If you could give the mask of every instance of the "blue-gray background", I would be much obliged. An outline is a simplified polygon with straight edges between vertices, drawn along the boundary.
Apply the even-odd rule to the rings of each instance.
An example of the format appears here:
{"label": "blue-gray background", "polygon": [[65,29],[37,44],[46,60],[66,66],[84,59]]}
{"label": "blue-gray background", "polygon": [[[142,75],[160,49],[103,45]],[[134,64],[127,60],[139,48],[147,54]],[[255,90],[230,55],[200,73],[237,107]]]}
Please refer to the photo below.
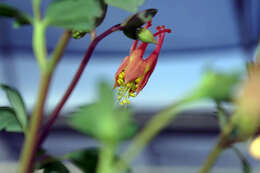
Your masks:
{"label": "blue-gray background", "polygon": [[[256,44],[259,36],[260,24],[260,0],[151,0],[147,0],[140,9],[155,8],[160,9],[153,21],[153,25],[165,25],[174,32],[167,34],[159,59],[157,66],[147,85],[137,98],[132,100],[132,105],[136,110],[144,112],[160,109],[170,103],[180,98],[196,86],[203,70],[207,65],[222,71],[245,70],[245,62],[253,59]],[[32,27],[13,29],[11,21],[0,18],[0,81],[14,86],[20,90],[25,100],[29,112],[32,108],[36,94],[39,77],[39,72],[31,48],[31,41]],[[96,97],[96,86],[100,78],[104,78],[113,83],[114,74],[122,60],[128,53],[132,41],[124,37],[122,33],[118,32],[111,35],[99,44],[80,81],[63,111],[65,114],[80,104],[94,102]],[[171,164],[175,159],[175,164],[199,165],[214,142],[214,135],[192,135],[184,133],[178,134],[168,133],[159,137],[152,144],[159,147],[150,147],[149,154],[144,154],[141,163],[148,163]],[[83,39],[71,41],[64,57],[58,67],[48,100],[47,112],[51,110],[59,100],[74,74],[85,51],[89,44],[89,36]],[[59,151],[52,141],[51,137],[47,145],[52,152],[60,153],[85,145],[90,142],[82,141],[73,135],[65,137],[64,131],[58,131],[59,139],[63,141]],[[117,8],[109,7],[106,18],[103,23],[96,31],[100,33],[109,27],[122,21],[131,14]],[[49,28],[47,34],[48,50],[52,50],[63,30],[58,28]],[[1,0],[1,2],[10,4],[31,13],[31,5],[29,1],[15,0]],[[20,139],[14,135],[11,141],[6,139],[6,134],[2,134],[0,142],[3,151],[7,148],[6,143],[16,148],[16,143]],[[3,152],[0,157],[5,160],[18,158],[16,152]],[[213,103],[206,101],[194,106],[201,108],[213,108]],[[7,101],[1,92],[0,105],[6,105]],[[72,139],[77,138],[79,143],[73,145],[68,142]],[[236,162],[228,157],[230,162],[223,161],[224,165]],[[43,4],[43,10],[50,1],[45,0]],[[176,138],[179,142],[169,140],[169,136]],[[205,123],[198,123],[202,130]],[[155,47],[150,46],[147,55]],[[179,152],[173,151],[172,146]]]}

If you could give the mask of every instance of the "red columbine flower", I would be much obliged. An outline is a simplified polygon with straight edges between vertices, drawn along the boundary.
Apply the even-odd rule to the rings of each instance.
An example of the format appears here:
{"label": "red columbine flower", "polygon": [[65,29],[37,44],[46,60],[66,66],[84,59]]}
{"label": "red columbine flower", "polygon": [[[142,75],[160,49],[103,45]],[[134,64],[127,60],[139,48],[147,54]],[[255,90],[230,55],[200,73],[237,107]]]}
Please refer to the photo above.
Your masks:
{"label": "red columbine flower", "polygon": [[[134,97],[139,94],[140,91],[144,88],[156,65],[159,53],[163,43],[164,37],[166,32],[170,33],[172,31],[169,29],[167,29],[163,26],[157,26],[157,32],[152,36],[157,37],[157,45],[155,49],[150,56],[145,59],[143,57],[145,50],[149,43],[142,42],[137,48],[138,40],[135,40],[130,50],[130,55],[124,58],[115,75],[115,81],[114,88],[118,87],[118,99],[121,105],[129,104],[129,97]],[[148,22],[145,29],[147,29],[151,26],[151,22]]]}

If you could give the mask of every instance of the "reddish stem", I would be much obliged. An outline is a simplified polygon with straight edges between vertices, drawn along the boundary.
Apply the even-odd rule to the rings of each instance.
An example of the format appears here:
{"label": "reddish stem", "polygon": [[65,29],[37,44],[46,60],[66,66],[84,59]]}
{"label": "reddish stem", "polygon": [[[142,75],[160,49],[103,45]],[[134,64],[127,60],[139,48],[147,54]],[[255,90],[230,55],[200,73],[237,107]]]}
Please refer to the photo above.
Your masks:
{"label": "reddish stem", "polygon": [[48,135],[49,132],[51,128],[58,116],[61,110],[71,94],[79,80],[90,58],[97,44],[104,38],[110,34],[114,32],[122,29],[122,25],[118,24],[110,28],[106,31],[94,39],[89,46],[86,52],[74,77],[66,91],[62,98],[50,116],[49,120],[48,121],[42,131],[39,138],[38,145],[37,144],[38,148],[43,142]]}

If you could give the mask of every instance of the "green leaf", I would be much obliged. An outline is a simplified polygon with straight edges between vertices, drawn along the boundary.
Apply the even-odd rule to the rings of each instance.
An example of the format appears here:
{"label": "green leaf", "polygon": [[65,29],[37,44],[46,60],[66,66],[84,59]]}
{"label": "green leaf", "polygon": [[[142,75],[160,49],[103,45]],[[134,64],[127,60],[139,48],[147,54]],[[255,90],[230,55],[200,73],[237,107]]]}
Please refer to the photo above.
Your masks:
{"label": "green leaf", "polygon": [[102,22],[106,12],[106,6],[102,0],[55,0],[55,1],[51,3],[47,10],[47,12],[45,20],[49,25],[57,26],[72,30],[89,32],[95,28],[96,26]]}
{"label": "green leaf", "polygon": [[149,9],[142,11],[135,14],[129,17],[122,22],[121,26],[123,26],[123,33],[128,37],[135,40],[138,39],[138,33],[140,29],[141,26],[151,20],[156,14],[158,10],[156,9]]}
{"label": "green leaf", "polygon": [[241,73],[235,72],[231,73],[227,73],[217,72],[212,70],[208,70],[203,76],[203,78],[199,86],[194,90],[191,99],[197,100],[195,99],[212,99],[217,102],[228,101],[232,101],[233,96],[235,87],[241,82]]}
{"label": "green leaf", "polygon": [[240,159],[243,172],[244,173],[249,173],[253,172],[251,170],[251,166],[245,157],[240,151],[240,150],[235,147],[232,147],[233,150],[239,158]]}
{"label": "green leaf", "polygon": [[15,20],[15,26],[19,26],[29,24],[31,24],[31,20],[29,16],[26,14],[18,10],[18,9],[2,3],[0,5],[0,18],[1,16],[5,17],[12,18]]}
{"label": "green leaf", "polygon": [[70,172],[62,162],[57,159],[54,158],[50,156],[48,156],[43,163],[43,164],[40,165],[38,169],[43,169],[43,173],[68,173]]}
{"label": "green leaf", "polygon": [[140,5],[141,6],[144,2],[144,0],[105,0],[105,2],[109,5],[117,7],[130,12],[134,12],[133,13],[137,11]]}
{"label": "green leaf", "polygon": [[69,160],[81,170],[85,173],[95,173],[96,171],[97,166],[99,158],[98,157],[99,153],[99,149],[97,148],[87,148],[89,149],[84,149],[76,151],[70,153],[65,155],[65,158]]}
{"label": "green leaf", "polygon": [[16,117],[16,115],[12,108],[8,107],[0,107],[0,131],[4,129],[9,132],[21,132],[23,131],[21,126],[19,122]]}
{"label": "green leaf", "polygon": [[130,112],[126,109],[120,109],[115,107],[113,98],[112,87],[105,83],[101,83],[99,87],[99,100],[94,104],[82,107],[72,115],[72,117],[69,122],[71,126],[83,133],[93,136],[103,141],[114,141],[131,137],[136,131],[136,127],[131,118]]}
{"label": "green leaf", "polygon": [[24,103],[22,98],[18,91],[15,89],[3,84],[0,85],[0,86],[5,92],[10,103],[11,104],[14,111],[17,119],[24,132],[26,131],[28,123],[28,118]]}
{"label": "green leaf", "polygon": [[[94,173],[96,172],[99,159],[99,153],[100,149],[96,147],[92,147],[92,148],[83,149],[69,153],[64,156],[64,158],[70,161],[82,171],[82,172],[87,173]],[[131,168],[128,168],[126,172],[128,173],[132,173]],[[119,156],[116,155],[115,157],[115,161],[117,161],[120,159]]]}

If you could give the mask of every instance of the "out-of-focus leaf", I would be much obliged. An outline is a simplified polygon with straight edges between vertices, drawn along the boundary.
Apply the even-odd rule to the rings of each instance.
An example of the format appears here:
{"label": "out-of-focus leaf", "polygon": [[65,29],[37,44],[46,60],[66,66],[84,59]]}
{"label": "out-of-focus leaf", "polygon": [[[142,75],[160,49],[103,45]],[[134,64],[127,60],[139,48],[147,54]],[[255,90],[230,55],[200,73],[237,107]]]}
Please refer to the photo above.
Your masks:
{"label": "out-of-focus leaf", "polygon": [[105,0],[105,2],[109,5],[113,6],[126,10],[126,11],[135,12],[137,11],[139,6],[141,6],[144,2],[144,0]]}
{"label": "out-of-focus leaf", "polygon": [[121,26],[123,26],[123,31],[126,36],[130,38],[135,40],[138,39],[138,31],[139,31],[141,26],[151,20],[156,14],[158,10],[156,9],[148,9],[143,11],[142,11],[135,14],[129,17],[122,22]]}
{"label": "out-of-focus leaf", "polygon": [[212,99],[217,102],[227,101],[231,101],[233,97],[235,87],[241,82],[241,73],[233,72],[235,73],[225,73],[217,72],[212,70],[208,70],[204,75],[202,80],[198,88],[194,90],[191,99]]}
{"label": "out-of-focus leaf", "polygon": [[[103,21],[106,15],[107,9],[107,4],[104,3],[104,0],[99,0],[101,4],[102,11],[102,15],[99,17],[95,19],[95,27],[98,27]],[[72,30],[72,38],[76,39],[80,39],[84,37],[88,32],[80,30]]]}
{"label": "out-of-focus leaf", "polygon": [[29,16],[23,12],[22,12],[16,8],[13,7],[2,3],[0,3],[0,17],[4,17],[13,18],[15,21],[15,26],[19,26],[29,24],[31,24],[31,20]]}
{"label": "out-of-focus leaf", "polygon": [[123,109],[115,108],[114,103],[112,89],[109,85],[105,83],[101,83],[99,87],[99,100],[94,104],[82,107],[72,115],[70,121],[70,125],[81,132],[91,135],[101,140],[106,141],[112,141],[127,138],[132,136],[136,130],[136,127],[131,118],[130,113],[127,109]]}
{"label": "out-of-focus leaf", "polygon": [[43,169],[43,173],[69,173],[69,171],[63,163],[59,160],[51,156],[46,156],[45,161],[44,159],[41,163],[37,163],[36,168],[40,170]]}
{"label": "out-of-focus leaf", "polygon": [[28,123],[28,118],[24,103],[24,102],[19,92],[15,89],[3,84],[0,85],[0,86],[5,92],[10,103],[11,104],[16,116],[16,118],[19,122],[20,126],[22,127],[23,131],[26,131]]}
{"label": "out-of-focus leaf", "polygon": [[21,132],[23,131],[21,125],[18,120],[17,121],[16,115],[12,108],[8,107],[0,107],[0,131],[4,129],[7,131],[12,132]]}
{"label": "out-of-focus leaf", "polygon": [[84,149],[76,151],[70,153],[65,155],[65,159],[67,159],[69,160],[80,169],[85,173],[94,173],[96,172],[97,164],[99,159],[98,157],[99,153],[99,149],[97,148],[87,148],[89,149]]}
{"label": "out-of-focus leaf", "polygon": [[99,24],[101,19],[105,16],[106,10],[106,6],[102,0],[54,0],[50,5],[47,10],[46,19],[45,17],[46,22],[50,25],[63,27],[64,28],[84,32],[82,31],[89,32],[92,30]]}
{"label": "out-of-focus leaf", "polygon": [[232,147],[233,150],[236,154],[240,160],[241,162],[243,173],[251,173],[252,171],[251,172],[251,167],[249,163],[245,157],[240,151],[240,150],[235,147]]}
{"label": "out-of-focus leaf", "polygon": [[[64,158],[70,161],[82,171],[82,172],[87,173],[94,173],[96,172],[99,159],[99,153],[100,149],[96,147],[92,147],[94,148],[89,148],[76,151],[69,153],[64,156]],[[131,173],[132,172],[130,168],[128,168],[126,172],[129,173]],[[115,161],[119,160],[119,156],[116,155],[115,157]]]}

